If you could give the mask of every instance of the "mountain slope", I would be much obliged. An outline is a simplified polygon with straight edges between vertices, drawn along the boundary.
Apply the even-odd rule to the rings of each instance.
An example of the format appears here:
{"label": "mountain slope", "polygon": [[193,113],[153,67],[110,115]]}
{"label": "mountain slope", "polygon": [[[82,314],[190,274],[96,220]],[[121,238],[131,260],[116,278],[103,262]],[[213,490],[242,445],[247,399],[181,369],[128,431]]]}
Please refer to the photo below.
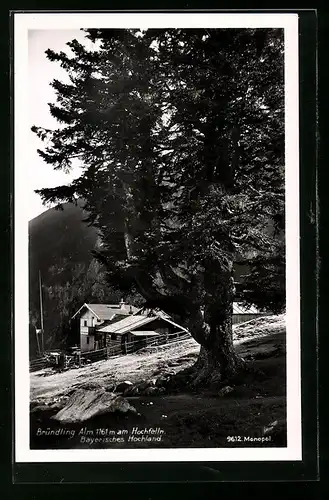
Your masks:
{"label": "mountain slope", "polygon": [[[41,274],[44,308],[44,324],[46,335],[46,344],[53,344],[54,331],[58,337],[59,331],[63,324],[64,319],[68,314],[68,305],[72,298],[68,292],[73,281],[79,279],[82,283],[93,261],[91,252],[97,244],[97,234],[96,229],[87,225],[83,220],[87,215],[82,208],[82,201],[77,204],[63,204],[63,210],[58,210],[51,208],[29,222],[29,297],[30,323],[40,329],[39,270]],[[32,356],[36,355],[36,346],[34,340],[33,329],[30,328],[30,347]]]}
{"label": "mountain slope", "polygon": [[[92,257],[92,251],[98,247],[99,241],[97,230],[84,222],[87,214],[83,209],[83,201],[79,201],[77,205],[67,203],[62,205],[63,210],[58,210],[51,208],[29,222],[29,299],[30,321],[30,357],[36,357],[37,351],[35,329],[41,327],[40,315],[39,274],[40,270],[42,281],[43,309],[45,340],[45,348],[56,348],[66,343],[73,344],[78,343],[77,330],[74,325],[69,323],[70,318],[84,302],[97,303],[117,303],[122,297],[121,292],[106,284],[104,268]],[[142,297],[136,295],[125,295],[125,299],[129,302],[139,305]]]}
{"label": "mountain slope", "polygon": [[[50,271],[54,266],[60,266],[73,265],[76,263],[89,263],[91,259],[91,252],[95,247],[97,240],[97,234],[96,229],[87,225],[83,220],[87,215],[82,208],[82,201],[76,206],[69,203],[63,205],[63,210],[58,210],[52,208],[43,213],[29,222],[29,258],[30,280],[30,290],[33,291],[38,280],[38,272],[41,272],[44,284],[51,285],[52,275]],[[66,276],[64,271],[62,278],[65,281]]]}

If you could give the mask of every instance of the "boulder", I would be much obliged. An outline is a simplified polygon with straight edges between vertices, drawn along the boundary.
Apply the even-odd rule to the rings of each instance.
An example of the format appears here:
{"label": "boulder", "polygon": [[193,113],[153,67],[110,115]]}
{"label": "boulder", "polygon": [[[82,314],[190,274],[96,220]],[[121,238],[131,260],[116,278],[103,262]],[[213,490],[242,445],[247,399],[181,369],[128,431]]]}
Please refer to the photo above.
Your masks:
{"label": "boulder", "polygon": [[92,391],[88,390],[78,389],[66,402],[65,406],[52,418],[63,423],[77,423],[86,421],[98,415],[109,413],[118,412],[124,413],[131,412],[137,414],[136,410],[126,399],[119,395],[107,392],[101,389]]}
{"label": "boulder", "polygon": [[286,431],[286,424],[285,420],[281,419],[283,420],[276,420],[272,422],[267,426],[266,425],[263,429],[263,433],[265,436],[268,435],[272,435],[278,432],[285,431]]}
{"label": "boulder", "polygon": [[132,388],[133,385],[131,381],[124,381],[120,383],[116,386],[116,387],[114,392],[119,392],[123,393],[124,392],[128,389]]}
{"label": "boulder", "polygon": [[116,387],[115,384],[111,383],[107,385],[105,385],[105,391],[110,392],[114,392]]}
{"label": "boulder", "polygon": [[137,385],[139,392],[140,393],[144,392],[147,388],[153,385],[149,380],[143,380]]}
{"label": "boulder", "polygon": [[168,376],[162,376],[157,378],[155,383],[156,387],[165,387],[168,383],[170,381],[170,377]]}
{"label": "boulder", "polygon": [[144,395],[149,396],[153,396],[157,394],[159,390],[159,388],[155,387],[149,387],[145,389],[144,394]]}
{"label": "boulder", "polygon": [[31,414],[40,412],[45,411],[49,411],[49,405],[43,404],[38,404],[40,405],[36,405],[32,407],[31,406],[30,412]]}
{"label": "boulder", "polygon": [[276,420],[272,422],[267,426],[266,425],[263,429],[263,435],[271,438],[271,439],[275,444],[279,446],[283,446],[286,445],[287,435],[287,428],[285,420],[281,419],[282,420]]}
{"label": "boulder", "polygon": [[218,396],[220,396],[221,397],[226,395],[234,391],[234,388],[228,385],[226,386],[225,386],[218,392]]}
{"label": "boulder", "polygon": [[129,396],[137,396],[139,394],[139,390],[138,386],[134,386],[134,385],[125,390],[123,394],[128,397]]}
{"label": "boulder", "polygon": [[39,404],[31,404],[30,407],[30,414],[43,411],[58,411],[64,407],[66,403],[69,398],[68,396],[63,396],[61,397],[55,398],[51,401],[38,403]]}

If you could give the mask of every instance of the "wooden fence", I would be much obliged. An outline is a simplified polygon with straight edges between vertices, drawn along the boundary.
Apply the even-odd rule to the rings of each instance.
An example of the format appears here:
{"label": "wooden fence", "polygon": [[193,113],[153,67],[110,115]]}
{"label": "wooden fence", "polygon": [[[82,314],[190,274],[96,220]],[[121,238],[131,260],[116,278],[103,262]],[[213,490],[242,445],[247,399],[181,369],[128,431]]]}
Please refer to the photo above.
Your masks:
{"label": "wooden fence", "polygon": [[[136,345],[133,341],[125,343],[125,347],[128,349],[127,355],[149,347],[156,346],[164,345],[168,345],[172,343],[176,340],[181,340],[183,337],[181,334],[184,333],[180,331],[172,334],[165,334],[157,336],[152,337],[147,341],[146,345],[142,346],[138,349],[135,349]],[[101,350],[91,351],[81,353],[81,359],[85,361],[89,360],[90,362],[94,362],[111,357],[123,355],[121,344],[113,343],[113,345],[109,344],[107,348],[99,349]],[[190,334],[186,333],[184,336],[184,338],[190,338]]]}
{"label": "wooden fence", "polygon": [[101,349],[93,351],[89,351],[81,353],[81,360],[83,361],[87,361],[94,362],[102,360],[107,358],[107,350],[108,349],[104,348],[102,349]]}
{"label": "wooden fence", "polygon": [[49,361],[47,357],[41,357],[43,358],[38,358],[30,361],[30,372],[34,372],[45,368],[48,366],[49,366]]}
{"label": "wooden fence", "polygon": [[234,325],[250,321],[251,320],[255,319],[262,316],[268,316],[268,313],[252,313],[250,314],[233,314],[232,317],[232,324]]}
{"label": "wooden fence", "polygon": [[[182,331],[171,334],[165,334],[150,338],[145,345],[136,350],[135,351],[136,344],[133,342],[129,342],[125,344],[128,349],[128,354],[150,348],[165,348],[174,343],[184,341],[192,337],[188,332],[182,335],[183,331]],[[87,362],[92,363],[113,357],[123,355],[121,344],[116,344],[105,348],[81,353],[81,365],[85,365]],[[48,357],[43,357],[30,361],[30,372],[41,370],[47,367],[53,366],[50,362]],[[70,364],[67,364],[67,368],[70,368]],[[78,361],[73,364],[77,365]]]}

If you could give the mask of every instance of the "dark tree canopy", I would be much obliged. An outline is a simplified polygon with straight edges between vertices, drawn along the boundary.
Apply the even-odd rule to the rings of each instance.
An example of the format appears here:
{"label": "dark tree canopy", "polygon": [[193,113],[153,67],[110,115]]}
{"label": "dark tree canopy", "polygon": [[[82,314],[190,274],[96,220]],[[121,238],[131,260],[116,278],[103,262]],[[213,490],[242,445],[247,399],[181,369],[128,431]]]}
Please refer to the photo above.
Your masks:
{"label": "dark tree canopy", "polygon": [[[171,312],[175,309],[187,322],[195,338],[223,369],[228,364],[234,365],[229,337],[233,296],[232,267],[236,260],[248,263],[251,272],[245,279],[245,300],[277,311],[284,307],[284,108],[283,65],[283,31],[274,29],[169,29],[119,30],[86,30],[86,36],[95,43],[95,50],[89,51],[75,40],[69,43],[73,57],[47,50],[47,58],[60,64],[69,74],[70,85],[55,80],[52,84],[57,96],[57,105],[50,105],[50,112],[59,122],[58,130],[33,129],[46,144],[38,154],[56,169],[70,170],[73,159],[81,162],[81,176],[69,185],[38,191],[45,202],[59,203],[83,198],[89,215],[88,222],[98,228],[103,243],[97,257],[107,267],[107,280],[125,290],[138,289],[147,301]],[[267,294],[258,293],[266,288]]]}

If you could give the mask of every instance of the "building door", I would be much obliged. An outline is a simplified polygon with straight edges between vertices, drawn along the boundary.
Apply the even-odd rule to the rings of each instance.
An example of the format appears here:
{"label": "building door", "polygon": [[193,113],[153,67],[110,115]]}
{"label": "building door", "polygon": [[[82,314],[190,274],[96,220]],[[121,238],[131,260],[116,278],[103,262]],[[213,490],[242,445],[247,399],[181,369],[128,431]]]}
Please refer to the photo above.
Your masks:
{"label": "building door", "polygon": [[123,354],[127,354],[128,352],[128,340],[127,335],[122,335],[121,340],[121,349]]}

